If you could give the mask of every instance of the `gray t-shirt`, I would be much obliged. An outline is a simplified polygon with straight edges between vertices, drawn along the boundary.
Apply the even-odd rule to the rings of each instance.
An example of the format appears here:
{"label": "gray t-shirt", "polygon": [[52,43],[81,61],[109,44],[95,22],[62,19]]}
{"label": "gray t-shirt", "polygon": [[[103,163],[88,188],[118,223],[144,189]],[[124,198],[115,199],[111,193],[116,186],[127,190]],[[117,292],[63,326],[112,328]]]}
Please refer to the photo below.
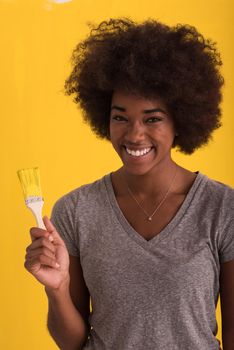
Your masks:
{"label": "gray t-shirt", "polygon": [[234,189],[211,179],[199,172],[193,185],[175,216],[161,232],[148,241],[135,231],[123,214],[116,200],[110,174],[90,184],[84,185],[67,194],[57,201],[52,212],[52,221],[66,244],[70,254],[80,257],[84,278],[90,293],[92,305],[92,313],[89,320],[92,327],[89,338],[82,349],[89,350],[219,350],[219,342],[216,338],[217,331],[216,308],[219,292],[219,283],[220,263],[234,259]]}

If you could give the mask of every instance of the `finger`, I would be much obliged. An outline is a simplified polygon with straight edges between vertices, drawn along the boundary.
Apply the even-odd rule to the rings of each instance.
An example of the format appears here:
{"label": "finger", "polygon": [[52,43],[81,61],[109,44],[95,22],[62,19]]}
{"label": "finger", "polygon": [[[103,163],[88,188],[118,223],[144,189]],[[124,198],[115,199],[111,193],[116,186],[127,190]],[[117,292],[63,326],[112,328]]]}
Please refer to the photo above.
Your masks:
{"label": "finger", "polygon": [[55,258],[55,253],[54,253],[50,250],[45,247],[40,247],[40,248],[32,250],[30,250],[26,253],[25,258],[26,260],[30,259],[29,260],[37,256],[43,255],[49,257],[53,259]]}
{"label": "finger", "polygon": [[32,227],[31,229],[30,227],[30,232],[31,240],[34,241],[39,238],[44,237],[49,237],[50,234],[47,231],[37,227]]}
{"label": "finger", "polygon": [[56,248],[55,248],[54,244],[51,243],[51,235],[47,236],[49,237],[41,237],[35,240],[26,248],[26,252],[40,248],[44,247],[48,248],[51,252],[55,253]]}
{"label": "finger", "polygon": [[45,225],[46,229],[49,233],[54,239],[55,242],[53,243],[57,243],[60,244],[65,245],[64,241],[62,239],[54,226],[51,221],[47,216],[44,216],[43,219],[43,221]]}
{"label": "finger", "polygon": [[30,259],[28,259],[26,260],[24,265],[27,270],[31,272],[33,272],[38,271],[41,267],[42,265],[45,266],[58,269],[59,265],[56,261],[56,259],[44,256],[45,255],[41,255]]}

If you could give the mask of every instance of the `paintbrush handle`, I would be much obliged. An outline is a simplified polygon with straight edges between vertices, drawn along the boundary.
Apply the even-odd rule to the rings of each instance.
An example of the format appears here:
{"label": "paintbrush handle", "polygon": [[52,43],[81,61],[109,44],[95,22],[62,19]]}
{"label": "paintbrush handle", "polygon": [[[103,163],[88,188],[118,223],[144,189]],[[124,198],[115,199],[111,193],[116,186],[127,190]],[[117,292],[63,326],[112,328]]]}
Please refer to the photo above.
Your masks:
{"label": "paintbrush handle", "polygon": [[39,228],[46,229],[43,222],[42,217],[42,208],[44,204],[44,201],[42,200],[38,201],[32,202],[26,202],[27,207],[31,210],[36,219],[37,223],[37,225]]}

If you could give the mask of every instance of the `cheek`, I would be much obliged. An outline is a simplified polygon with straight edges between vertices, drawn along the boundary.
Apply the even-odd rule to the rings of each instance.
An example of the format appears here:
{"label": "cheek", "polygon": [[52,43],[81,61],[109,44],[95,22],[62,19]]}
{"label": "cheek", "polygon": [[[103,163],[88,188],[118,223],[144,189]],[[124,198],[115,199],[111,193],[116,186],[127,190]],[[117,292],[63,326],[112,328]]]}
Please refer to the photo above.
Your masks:
{"label": "cheek", "polygon": [[116,140],[118,140],[116,138],[116,134],[114,133],[110,130],[110,140],[113,146],[116,144]]}
{"label": "cheek", "polygon": [[157,129],[157,132],[155,132],[155,138],[159,140],[158,141],[163,143],[172,144],[174,139],[174,132],[173,128],[165,128],[161,127]]}
{"label": "cheek", "polygon": [[117,130],[118,129],[112,126],[110,126],[110,141],[114,149],[117,150],[119,137],[119,131]]}
{"label": "cheek", "polygon": [[154,137],[157,139],[162,141],[168,138],[169,132],[168,134],[168,129],[166,129],[166,128],[162,126],[158,126],[154,131]]}
{"label": "cheek", "polygon": [[110,124],[109,131],[110,129],[110,136],[112,140],[116,140],[123,135],[123,127],[122,129],[120,125],[118,125]]}
{"label": "cheek", "polygon": [[109,128],[110,136],[111,140],[112,140],[115,134],[114,128],[112,124],[110,122]]}

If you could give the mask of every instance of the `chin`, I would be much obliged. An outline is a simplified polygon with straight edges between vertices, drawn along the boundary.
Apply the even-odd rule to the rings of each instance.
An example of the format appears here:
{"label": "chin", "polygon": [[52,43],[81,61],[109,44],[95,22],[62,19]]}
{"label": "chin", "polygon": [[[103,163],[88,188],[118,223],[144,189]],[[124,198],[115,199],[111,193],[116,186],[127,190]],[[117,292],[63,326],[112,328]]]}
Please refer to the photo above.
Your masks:
{"label": "chin", "polygon": [[133,167],[127,166],[123,164],[123,168],[125,172],[126,171],[129,174],[137,176],[147,175],[145,174],[149,173],[152,169],[153,168],[143,167]]}

